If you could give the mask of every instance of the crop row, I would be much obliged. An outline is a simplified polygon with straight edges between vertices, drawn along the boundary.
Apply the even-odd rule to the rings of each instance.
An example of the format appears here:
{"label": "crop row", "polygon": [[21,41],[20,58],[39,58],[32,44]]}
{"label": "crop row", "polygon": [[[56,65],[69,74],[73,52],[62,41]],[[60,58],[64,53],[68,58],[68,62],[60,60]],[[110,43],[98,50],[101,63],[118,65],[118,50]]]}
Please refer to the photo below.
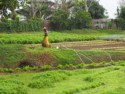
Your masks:
{"label": "crop row", "polygon": [[[116,62],[115,61],[107,62],[94,63],[88,64],[82,64],[84,63],[77,64],[73,65],[75,64],[67,64],[63,65],[59,64],[55,67],[53,67],[50,65],[44,65],[40,67],[36,66],[31,67],[29,66],[25,66],[21,68],[14,68],[16,69],[8,68],[0,68],[0,72],[13,73],[13,72],[26,71],[45,71],[55,69],[76,69],[87,68],[91,68],[104,67],[113,65],[120,66],[125,66],[125,61],[121,60],[120,60]],[[120,68],[115,68],[115,70],[118,70]]]}
{"label": "crop row", "polygon": [[[43,35],[43,34],[39,32],[34,32],[36,33],[24,33],[16,34],[18,33],[8,34],[0,34],[0,44],[37,44],[41,43],[41,40],[42,42],[44,36]],[[93,40],[97,40],[100,38],[98,37],[104,35],[102,34],[88,34],[90,35],[86,34],[81,34],[65,33],[55,32],[51,32],[49,36],[49,41],[52,43],[60,42],[69,41],[84,41]]]}

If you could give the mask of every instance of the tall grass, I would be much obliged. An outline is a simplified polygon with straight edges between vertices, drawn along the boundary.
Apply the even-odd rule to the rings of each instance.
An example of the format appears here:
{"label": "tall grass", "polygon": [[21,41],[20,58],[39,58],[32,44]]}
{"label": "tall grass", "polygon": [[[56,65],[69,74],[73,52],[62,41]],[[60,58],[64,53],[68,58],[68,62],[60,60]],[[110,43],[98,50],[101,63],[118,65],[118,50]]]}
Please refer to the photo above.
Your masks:
{"label": "tall grass", "polygon": [[35,31],[41,31],[42,29],[42,24],[41,20],[31,20],[27,21],[21,21],[23,22],[18,21],[14,21],[0,22],[0,32],[6,32],[10,33],[15,32],[23,32],[32,31],[30,32]]}
{"label": "tall grass", "polygon": [[24,51],[23,46],[19,45],[0,45],[0,65],[8,67],[12,67],[14,63],[15,64],[16,64],[25,58],[25,55],[23,51],[23,49]]}

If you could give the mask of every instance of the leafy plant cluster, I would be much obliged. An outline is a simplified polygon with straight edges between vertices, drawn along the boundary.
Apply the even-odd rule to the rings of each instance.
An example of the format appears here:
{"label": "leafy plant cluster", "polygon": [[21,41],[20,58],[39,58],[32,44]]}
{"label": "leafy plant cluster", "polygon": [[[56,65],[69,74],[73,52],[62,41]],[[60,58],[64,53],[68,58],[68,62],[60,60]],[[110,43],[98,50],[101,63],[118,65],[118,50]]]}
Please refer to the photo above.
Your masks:
{"label": "leafy plant cluster", "polygon": [[[54,69],[75,69],[90,68],[95,68],[102,67],[113,66],[111,65],[116,66],[116,67],[113,68],[113,70],[118,70],[121,68],[117,67],[117,66],[121,66],[125,66],[125,61],[121,60],[117,61],[105,62],[104,61],[99,63],[95,63],[85,64],[82,63],[78,64],[57,64],[57,66],[53,67],[50,65],[44,65],[40,67],[36,66],[30,67],[32,66],[25,66],[21,68],[18,67],[14,69],[12,68],[0,68],[0,73],[6,72],[4,73],[10,73],[22,71],[46,71]],[[93,78],[89,77],[84,80],[93,80]]]}
{"label": "leafy plant cluster", "polygon": [[0,82],[0,94],[28,94],[27,88],[23,85],[25,84],[19,81],[14,79],[10,79],[6,80],[5,79],[1,79]]}
{"label": "leafy plant cluster", "polygon": [[80,63],[82,64],[77,64],[75,65],[71,64],[67,64],[63,65],[59,64],[55,67],[53,67],[50,65],[44,65],[40,67],[36,66],[30,67],[32,66],[25,66],[21,68],[18,67],[14,69],[12,68],[0,68],[0,73],[5,72],[6,73],[10,73],[22,71],[45,71],[55,69],[74,69],[83,68],[84,66],[84,64]]}
{"label": "leafy plant cluster", "polygon": [[[17,33],[11,34],[0,34],[0,44],[37,44],[41,43],[42,39],[43,38],[42,33],[38,32],[39,33],[32,33],[28,34],[30,33],[26,33],[16,34]],[[63,33],[55,32],[51,32],[49,37],[49,41],[52,43],[54,43],[67,41],[71,42],[69,41],[86,41],[97,40],[100,38],[98,37],[104,34],[89,34],[91,35],[83,34],[77,34]]]}
{"label": "leafy plant cluster", "polygon": [[35,75],[32,79],[32,83],[31,81],[28,86],[32,88],[36,88],[41,89],[39,88],[53,87],[55,83],[68,79],[68,77],[72,75],[70,72],[64,71],[48,71],[50,72],[40,74],[36,76]]}
{"label": "leafy plant cluster", "polygon": [[72,64],[67,64],[61,65],[63,64],[58,64],[57,67],[59,69],[70,69],[68,68],[74,69],[83,68],[85,65],[82,63],[78,64],[74,64],[76,65]]}

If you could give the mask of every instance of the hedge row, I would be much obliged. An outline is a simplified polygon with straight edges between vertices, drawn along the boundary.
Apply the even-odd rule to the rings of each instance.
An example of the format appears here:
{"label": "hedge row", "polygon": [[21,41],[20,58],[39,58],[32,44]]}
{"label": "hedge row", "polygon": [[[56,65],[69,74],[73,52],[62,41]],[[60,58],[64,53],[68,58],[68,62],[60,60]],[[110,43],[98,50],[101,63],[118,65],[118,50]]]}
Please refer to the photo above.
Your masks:
{"label": "hedge row", "polygon": [[0,32],[21,32],[24,31],[22,32],[31,31],[41,31],[42,29],[42,21],[40,20],[31,20],[27,21],[14,21],[0,22]]}

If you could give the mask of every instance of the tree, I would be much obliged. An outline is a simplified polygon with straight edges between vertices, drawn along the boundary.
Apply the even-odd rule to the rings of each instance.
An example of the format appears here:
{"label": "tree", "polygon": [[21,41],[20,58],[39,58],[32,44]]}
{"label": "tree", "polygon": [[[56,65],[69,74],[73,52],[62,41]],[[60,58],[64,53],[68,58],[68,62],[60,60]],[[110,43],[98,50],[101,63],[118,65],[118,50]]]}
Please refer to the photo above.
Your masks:
{"label": "tree", "polygon": [[52,17],[51,20],[53,27],[54,30],[59,30],[66,29],[67,28],[68,20],[67,22],[69,14],[67,11],[60,9],[59,9],[54,12]]}
{"label": "tree", "polygon": [[123,18],[125,21],[125,6],[123,7],[121,7],[120,12],[118,18]]}
{"label": "tree", "polygon": [[90,26],[91,17],[88,12],[87,12],[83,10],[81,10],[77,11],[77,13],[75,14],[74,23],[75,25],[74,26],[79,29],[84,28],[86,28]]}
{"label": "tree", "polygon": [[117,14],[118,18],[120,18],[125,19],[125,0],[121,0],[120,3],[120,8],[117,8]]}
{"label": "tree", "polygon": [[85,11],[90,13],[91,17],[94,19],[104,18],[106,16],[104,14],[105,10],[103,6],[99,4],[99,0],[73,0],[72,2],[74,3],[72,7],[73,7],[74,10],[72,11],[74,12],[78,10],[85,10]]}
{"label": "tree", "polygon": [[91,18],[90,14],[84,9],[84,0],[59,0],[61,1],[57,0],[56,1],[56,5],[57,3],[59,4],[55,6],[58,6],[58,10],[57,10],[53,13],[52,20],[51,19],[54,28],[59,30],[60,28],[60,30],[65,29],[70,29],[75,28],[79,29],[82,28],[86,28],[90,26]]}
{"label": "tree", "polygon": [[0,14],[2,18],[6,18],[6,19],[10,16],[10,12],[9,14],[8,10],[11,11],[11,18],[14,19],[16,18],[16,14],[15,9],[19,6],[19,2],[16,0],[0,0]]}
{"label": "tree", "polygon": [[[105,8],[101,5],[100,5],[98,1],[93,1],[93,3],[90,7],[88,11],[89,11],[90,14],[93,19],[98,19],[106,17],[105,16],[104,12],[105,14]],[[88,1],[88,3],[92,3],[90,2]]]}
{"label": "tree", "polygon": [[99,0],[83,0],[84,2],[86,12],[88,12],[90,8],[93,4],[95,1],[99,2]]}
{"label": "tree", "polygon": [[52,12],[52,8],[51,8],[53,4],[53,2],[46,0],[31,0],[27,2],[22,9],[18,11],[18,13],[27,17],[27,19],[34,18],[32,19],[39,18],[48,19]]}
{"label": "tree", "polygon": [[125,0],[121,0],[120,4],[120,8],[117,9],[117,18],[115,22],[116,22],[116,24],[117,28],[124,29],[125,31]]}

